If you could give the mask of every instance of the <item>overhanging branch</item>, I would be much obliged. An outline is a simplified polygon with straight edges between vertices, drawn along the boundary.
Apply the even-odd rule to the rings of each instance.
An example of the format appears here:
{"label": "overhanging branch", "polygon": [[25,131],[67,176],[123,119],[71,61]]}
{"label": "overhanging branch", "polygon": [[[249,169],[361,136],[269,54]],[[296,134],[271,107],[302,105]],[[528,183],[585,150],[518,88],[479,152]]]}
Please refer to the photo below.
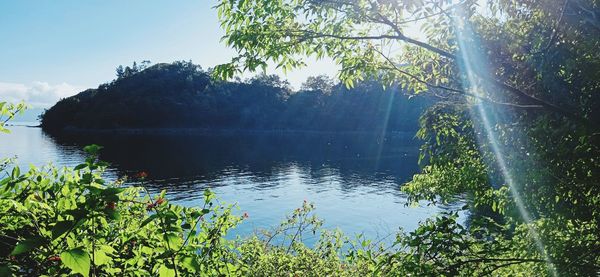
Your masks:
{"label": "overhanging branch", "polygon": [[439,89],[467,96],[473,97],[492,104],[499,105],[508,106],[518,108],[524,108],[528,109],[535,108],[543,108],[539,105],[527,105],[512,103],[500,102],[478,95],[459,89],[433,84],[427,81],[422,79],[417,76],[399,68],[392,60],[383,53],[376,49],[374,51],[380,54],[392,68],[388,68],[394,70],[430,88],[435,89]]}

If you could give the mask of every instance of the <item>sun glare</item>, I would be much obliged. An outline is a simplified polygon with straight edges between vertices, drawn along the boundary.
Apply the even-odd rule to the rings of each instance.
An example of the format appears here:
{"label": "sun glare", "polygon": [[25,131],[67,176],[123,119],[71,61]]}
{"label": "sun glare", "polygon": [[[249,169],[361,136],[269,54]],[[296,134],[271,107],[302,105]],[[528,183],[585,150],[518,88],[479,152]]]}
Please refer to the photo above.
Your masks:
{"label": "sun glare", "polygon": [[[472,99],[476,102],[470,112],[472,120],[482,126],[485,135],[478,137],[478,142],[480,146],[485,145],[489,145],[495,158],[496,165],[500,170],[505,184],[508,185],[511,195],[522,218],[527,224],[528,231],[533,239],[537,249],[547,262],[550,276],[558,276],[553,263],[546,252],[543,240],[535,228],[531,223],[533,222],[532,217],[518,191],[518,185],[513,176],[513,170],[507,164],[504,157],[504,152],[509,150],[503,148],[498,142],[498,135],[494,130],[501,112],[498,107],[479,99]],[[455,19],[456,35],[459,46],[460,64],[462,72],[464,72],[463,81],[466,90],[472,94],[477,96],[484,97],[483,91],[493,92],[496,88],[490,86],[482,83],[479,76],[487,76],[488,71],[482,56],[474,45],[477,40],[468,22],[463,21],[459,13],[454,18]]]}

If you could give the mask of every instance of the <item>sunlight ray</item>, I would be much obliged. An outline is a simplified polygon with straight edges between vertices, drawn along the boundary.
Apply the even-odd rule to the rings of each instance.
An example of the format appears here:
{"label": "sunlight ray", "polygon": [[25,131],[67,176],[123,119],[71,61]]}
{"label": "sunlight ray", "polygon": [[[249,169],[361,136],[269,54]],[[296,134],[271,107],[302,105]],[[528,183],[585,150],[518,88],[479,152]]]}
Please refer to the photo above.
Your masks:
{"label": "sunlight ray", "polygon": [[376,141],[378,141],[377,148],[375,164],[375,169],[378,169],[379,167],[381,156],[385,142],[385,139],[387,132],[391,111],[395,96],[395,93],[401,93],[398,90],[398,85],[394,85],[394,87],[390,89],[389,96],[384,94],[385,102],[385,113],[383,118],[383,122],[381,131],[377,135]]}
{"label": "sunlight ray", "polygon": [[[527,224],[528,231],[534,241],[536,247],[547,262],[550,276],[559,276],[551,259],[547,254],[543,241],[536,229],[532,224],[533,219],[518,191],[518,185],[513,176],[513,172],[505,160],[502,147],[498,141],[498,135],[494,130],[499,112],[496,107],[479,100],[474,100],[477,101],[470,111],[471,117],[474,122],[480,123],[486,136],[478,136],[479,145],[489,145],[495,158],[496,164],[502,175],[504,183],[507,185],[521,217]],[[473,30],[470,28],[469,23],[462,20],[462,16],[459,15],[454,17],[456,30],[456,35],[459,48],[460,65],[463,73],[464,71],[463,82],[465,89],[474,95],[483,96],[483,90],[493,92],[495,88],[483,85],[479,76],[488,76],[489,73],[486,67],[482,56],[477,49],[472,46],[476,45],[476,38],[473,34]]]}

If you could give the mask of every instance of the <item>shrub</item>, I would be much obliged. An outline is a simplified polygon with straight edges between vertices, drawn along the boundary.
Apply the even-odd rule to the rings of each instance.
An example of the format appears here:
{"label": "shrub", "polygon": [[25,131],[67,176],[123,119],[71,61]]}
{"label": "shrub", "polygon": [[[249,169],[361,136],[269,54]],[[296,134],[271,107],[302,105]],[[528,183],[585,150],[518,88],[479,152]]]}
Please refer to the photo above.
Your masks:
{"label": "shrub", "polygon": [[100,175],[106,164],[96,159],[96,154],[100,147],[94,145],[84,148],[91,155],[85,162],[74,169],[47,167],[41,169],[33,168],[22,174],[17,166],[0,183],[0,216],[2,220],[0,235],[3,244],[0,263],[3,274],[10,272],[20,275],[54,275],[76,273],[84,275],[156,275],[165,276],[206,274],[213,275],[231,274],[240,271],[238,254],[233,251],[233,241],[224,240],[224,235],[241,221],[241,217],[232,214],[232,206],[216,205],[214,194],[207,190],[204,194],[204,206],[190,208],[171,204],[165,197],[165,192],[153,196],[142,187],[122,187],[123,179],[108,184]]}

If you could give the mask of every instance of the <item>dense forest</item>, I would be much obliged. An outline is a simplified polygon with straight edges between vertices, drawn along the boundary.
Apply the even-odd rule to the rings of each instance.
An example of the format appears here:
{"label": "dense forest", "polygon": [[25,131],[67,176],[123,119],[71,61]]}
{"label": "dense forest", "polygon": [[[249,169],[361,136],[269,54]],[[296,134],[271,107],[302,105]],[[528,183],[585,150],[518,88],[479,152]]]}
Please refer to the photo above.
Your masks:
{"label": "dense forest", "polygon": [[42,115],[42,126],[47,130],[58,130],[67,127],[84,129],[107,128],[169,128],[186,127],[220,129],[348,131],[415,131],[418,127],[418,118],[431,101],[423,97],[409,98],[396,86],[385,89],[379,82],[362,82],[351,88],[337,83],[325,76],[309,77],[299,91],[292,90],[287,82],[274,75],[259,75],[245,81],[229,82],[212,79],[210,73],[189,62],[176,62],[168,64],[157,64],[146,68],[147,62],[139,66],[117,67],[117,79],[60,101]]}

